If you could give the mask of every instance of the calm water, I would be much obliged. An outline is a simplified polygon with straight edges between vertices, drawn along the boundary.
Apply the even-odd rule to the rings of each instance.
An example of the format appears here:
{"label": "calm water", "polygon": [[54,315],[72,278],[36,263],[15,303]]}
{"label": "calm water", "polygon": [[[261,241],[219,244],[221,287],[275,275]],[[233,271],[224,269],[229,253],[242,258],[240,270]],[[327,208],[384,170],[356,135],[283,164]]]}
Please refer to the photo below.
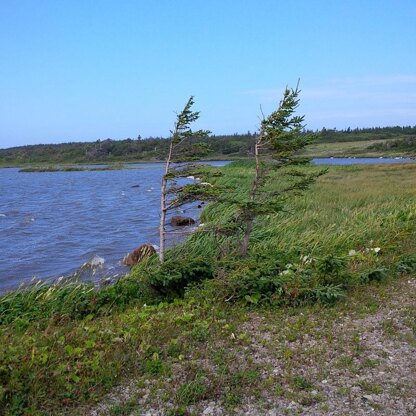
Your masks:
{"label": "calm water", "polygon": [[[139,169],[125,170],[73,172],[31,173],[19,173],[17,169],[0,169],[0,292],[17,286],[23,281],[29,281],[34,277],[45,278],[71,275],[87,262],[100,263],[104,260],[103,267],[98,268],[95,277],[112,276],[125,273],[128,269],[120,263],[127,253],[142,243],[158,244],[158,233],[160,194],[160,182],[163,164],[149,164],[133,165]],[[196,217],[198,210],[195,203],[182,208],[183,214]],[[216,165],[223,165],[228,162],[215,162]]]}

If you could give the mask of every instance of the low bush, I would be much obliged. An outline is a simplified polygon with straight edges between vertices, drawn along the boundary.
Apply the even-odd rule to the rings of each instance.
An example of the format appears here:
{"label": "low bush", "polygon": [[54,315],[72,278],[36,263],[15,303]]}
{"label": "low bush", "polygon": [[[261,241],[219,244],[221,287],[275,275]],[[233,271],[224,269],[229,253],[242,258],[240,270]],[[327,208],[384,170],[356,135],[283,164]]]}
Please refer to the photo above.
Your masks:
{"label": "low bush", "polygon": [[329,257],[319,261],[301,256],[301,263],[287,263],[289,255],[283,254],[272,259],[259,257],[234,263],[234,269],[230,270],[230,263],[224,273],[225,277],[219,284],[224,298],[231,300],[242,301],[249,304],[258,304],[271,303],[279,305],[298,305],[317,302],[324,303],[330,303],[344,296],[346,288],[352,284],[351,274],[347,273],[347,264],[344,260],[333,257]]}
{"label": "low bush", "polygon": [[388,277],[387,276],[387,270],[385,269],[374,269],[376,270],[372,270],[362,273],[360,277],[361,277],[361,281],[364,283],[375,281],[379,281],[383,280]]}
{"label": "low bush", "polygon": [[416,254],[412,254],[412,255],[407,256],[397,263],[396,266],[397,271],[401,273],[406,273],[415,272],[416,270]]}
{"label": "low bush", "polygon": [[203,280],[212,278],[213,274],[212,265],[200,258],[191,259],[187,258],[179,260],[168,260],[158,267],[150,271],[144,280],[153,288],[161,294],[169,298],[182,297],[186,287],[193,283],[197,283]]}

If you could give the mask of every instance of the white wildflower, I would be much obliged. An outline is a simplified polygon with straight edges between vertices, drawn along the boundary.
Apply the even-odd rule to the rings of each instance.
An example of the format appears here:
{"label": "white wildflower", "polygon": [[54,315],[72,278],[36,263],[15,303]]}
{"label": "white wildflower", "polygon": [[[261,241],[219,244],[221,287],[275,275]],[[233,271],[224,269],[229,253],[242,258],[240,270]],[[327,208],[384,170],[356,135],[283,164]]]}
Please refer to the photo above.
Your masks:
{"label": "white wildflower", "polygon": [[377,247],[372,250],[377,254],[381,251],[381,248],[379,247]]}
{"label": "white wildflower", "polygon": [[349,249],[348,255],[351,256],[355,256],[357,253],[355,250],[351,249],[350,251]]}
{"label": "white wildflower", "polygon": [[312,258],[307,255],[303,256],[302,254],[300,258],[302,263],[308,265],[306,264],[311,264],[313,262],[313,258]]}

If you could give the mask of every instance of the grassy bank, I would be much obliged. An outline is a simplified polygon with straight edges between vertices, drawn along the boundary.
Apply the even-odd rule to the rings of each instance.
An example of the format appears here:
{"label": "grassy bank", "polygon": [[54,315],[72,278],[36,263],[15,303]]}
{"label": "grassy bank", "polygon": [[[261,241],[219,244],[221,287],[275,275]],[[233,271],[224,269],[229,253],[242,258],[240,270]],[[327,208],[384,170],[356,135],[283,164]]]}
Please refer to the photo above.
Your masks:
{"label": "grassy bank", "polygon": [[21,172],[26,173],[35,172],[35,173],[42,172],[62,172],[85,171],[100,171],[115,170],[132,169],[130,168],[119,164],[110,165],[101,167],[96,167],[74,166],[46,166],[33,167],[23,168],[18,171]]}
{"label": "grassy bank", "polygon": [[[129,277],[99,291],[86,284],[57,284],[51,287],[38,286],[19,293],[12,293],[0,299],[0,414],[11,415],[103,414],[122,415],[152,409],[171,415],[199,413],[212,401],[227,413],[239,412],[250,401],[267,409],[269,399],[305,406],[318,406],[323,412],[328,399],[321,382],[329,376],[322,360],[329,354],[349,371],[361,366],[362,343],[355,332],[345,333],[343,345],[330,341],[339,316],[351,312],[376,313],[384,299],[401,290],[398,283],[414,274],[416,267],[415,233],[416,229],[416,164],[333,167],[303,196],[287,201],[286,211],[259,219],[252,237],[249,257],[244,259],[234,255],[234,237],[213,232],[220,226],[229,224],[235,214],[235,206],[229,201],[241,198],[250,183],[252,172],[249,163],[237,163],[222,169],[223,176],[210,178],[211,184],[227,192],[227,199],[205,208],[202,219],[204,224],[183,246],[172,249],[165,267],[159,269],[154,258],[136,268]],[[320,357],[319,347],[301,351],[305,334],[328,343],[328,350]],[[361,389],[377,393],[381,387],[364,378]],[[312,369],[311,361],[316,360],[322,371]]]}
{"label": "grassy bank", "polygon": [[415,157],[416,153],[416,145],[414,141],[406,147],[394,146],[400,140],[388,139],[371,139],[366,140],[331,142],[317,142],[307,147],[303,154],[309,157],[391,157]]}

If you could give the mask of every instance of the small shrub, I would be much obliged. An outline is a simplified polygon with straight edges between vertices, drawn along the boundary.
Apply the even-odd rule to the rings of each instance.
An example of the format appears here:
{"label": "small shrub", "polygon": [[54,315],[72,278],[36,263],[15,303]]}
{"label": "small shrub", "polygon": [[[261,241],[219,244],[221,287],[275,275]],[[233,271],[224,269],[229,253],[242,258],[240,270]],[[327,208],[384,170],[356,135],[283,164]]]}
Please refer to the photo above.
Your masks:
{"label": "small shrub", "polygon": [[315,288],[311,291],[312,297],[311,301],[312,299],[320,303],[333,303],[345,297],[345,290],[342,285],[328,285],[324,286],[319,286]]}
{"label": "small shrub", "polygon": [[177,402],[181,405],[187,406],[191,404],[195,403],[200,400],[203,399],[207,391],[207,388],[204,383],[199,378],[188,383],[182,384],[179,388],[177,392],[176,397]]}
{"label": "small shrub", "polygon": [[345,269],[346,266],[346,262],[344,258],[337,257],[332,255],[328,255],[330,256],[325,257],[319,261],[317,267],[318,271],[324,274],[328,274],[332,275],[334,274],[338,274]]}
{"label": "small shrub", "polygon": [[196,322],[192,331],[192,337],[196,340],[200,342],[206,341],[208,339],[209,333],[209,323],[206,321],[199,321],[197,322]]}
{"label": "small shrub", "polygon": [[[341,298],[345,295],[345,289],[350,283],[350,276],[344,271],[346,262],[333,258],[318,265],[318,272],[314,263],[306,265],[290,265],[285,262],[279,262],[274,259],[256,261],[256,259],[235,265],[234,270],[227,270],[226,281],[222,283],[225,291],[224,296],[228,299],[241,300],[250,305],[257,305],[267,303],[272,303],[278,305],[288,305],[295,306],[307,303],[332,303]],[[321,273],[325,271],[332,273],[323,277]]]}
{"label": "small shrub", "polygon": [[226,392],[224,395],[224,399],[226,407],[231,408],[233,408],[241,403],[242,399],[242,396],[234,392]]}
{"label": "small shrub", "polygon": [[379,281],[384,280],[387,276],[387,270],[385,269],[378,269],[370,271],[361,274],[361,280],[363,283],[375,281]]}
{"label": "small shrub", "polygon": [[165,296],[172,297],[183,296],[185,289],[188,285],[202,281],[203,280],[213,278],[213,273],[211,265],[205,261],[199,258],[191,260],[186,258],[182,260],[166,261],[160,267],[150,272],[150,273],[146,280],[152,287]]}
{"label": "small shrub", "polygon": [[310,389],[313,387],[312,383],[302,376],[294,376],[292,383],[295,388],[301,390],[305,390]]}
{"label": "small shrub", "polygon": [[159,359],[152,359],[148,360],[145,360],[144,363],[143,368],[145,372],[146,373],[154,376],[159,375],[165,374],[167,370],[166,365]]}
{"label": "small shrub", "polygon": [[349,276],[347,272],[347,263],[345,258],[337,257],[333,255],[328,256],[323,258],[318,261],[316,268],[318,275],[319,282],[324,285],[344,285],[346,288],[349,284],[350,280]]}
{"label": "small shrub", "polygon": [[397,271],[401,273],[408,273],[415,272],[416,270],[416,254],[412,254],[412,255],[406,257],[397,263],[396,266]]}

